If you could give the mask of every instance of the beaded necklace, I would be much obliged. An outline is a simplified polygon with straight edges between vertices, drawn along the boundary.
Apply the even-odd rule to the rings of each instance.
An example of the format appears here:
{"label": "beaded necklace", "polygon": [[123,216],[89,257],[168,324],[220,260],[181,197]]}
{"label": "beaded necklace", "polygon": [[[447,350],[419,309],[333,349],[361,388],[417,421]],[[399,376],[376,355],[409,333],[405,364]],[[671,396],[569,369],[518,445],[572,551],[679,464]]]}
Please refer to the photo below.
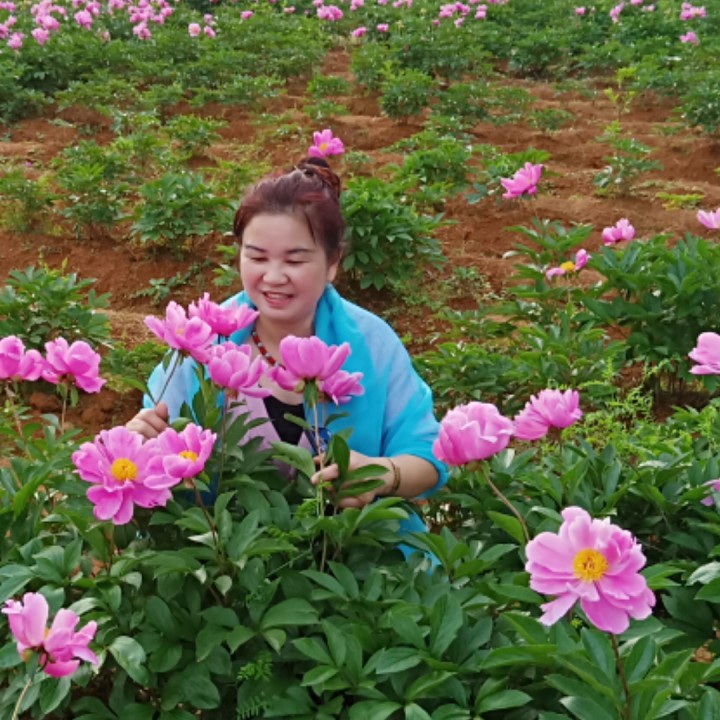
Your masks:
{"label": "beaded necklace", "polygon": [[269,352],[261,340],[257,332],[255,324],[251,331],[251,337],[261,355],[268,363],[271,367],[277,365],[282,367],[282,363],[278,362]]}

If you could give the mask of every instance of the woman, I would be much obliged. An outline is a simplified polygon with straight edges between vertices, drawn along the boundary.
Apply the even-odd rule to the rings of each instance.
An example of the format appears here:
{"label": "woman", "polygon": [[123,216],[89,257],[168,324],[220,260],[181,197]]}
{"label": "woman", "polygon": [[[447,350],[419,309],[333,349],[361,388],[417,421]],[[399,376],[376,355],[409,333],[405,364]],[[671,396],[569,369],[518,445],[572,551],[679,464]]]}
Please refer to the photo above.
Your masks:
{"label": "woman", "polygon": [[[254,325],[230,337],[234,343],[250,343],[254,356],[262,355],[269,364],[276,364],[281,340],[287,336],[307,337],[315,335],[328,344],[350,343],[352,352],[342,369],[363,374],[364,393],[341,407],[348,415],[333,423],[332,428],[352,427],[350,470],[370,464],[385,466],[382,488],[340,501],[342,507],[361,507],[381,494],[413,498],[428,495],[446,483],[446,467],[433,456],[431,448],[438,431],[430,390],[413,369],[409,356],[398,337],[382,319],[340,297],[332,285],[341,259],[344,224],[339,204],[340,181],[323,160],[307,159],[287,174],[271,176],[254,186],[243,199],[235,217],[234,232],[240,247],[240,270],[244,291],[227,301],[247,302],[260,312]],[[265,399],[245,397],[251,418],[270,418],[253,431],[269,442],[282,440],[310,447],[300,428],[283,417],[288,413],[303,416],[302,395],[282,389],[265,376],[259,383],[272,393]],[[194,384],[192,362],[186,361],[172,378],[161,402],[155,408],[147,396],[144,409],[126,426],[148,438],[155,437],[167,427],[168,419],[176,417],[183,402],[191,400]],[[148,382],[154,396],[165,384],[165,370],[158,366]],[[312,477],[315,482],[337,478],[337,465],[330,465]],[[417,516],[404,529],[416,531],[425,529]]]}

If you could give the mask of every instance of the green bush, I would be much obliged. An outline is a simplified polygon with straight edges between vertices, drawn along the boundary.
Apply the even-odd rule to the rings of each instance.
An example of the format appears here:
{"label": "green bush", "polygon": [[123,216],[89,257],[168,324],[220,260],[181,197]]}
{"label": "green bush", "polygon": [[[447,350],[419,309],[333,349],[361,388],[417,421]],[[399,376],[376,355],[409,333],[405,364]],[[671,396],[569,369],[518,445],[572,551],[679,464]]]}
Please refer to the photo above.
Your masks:
{"label": "green bush", "polygon": [[140,189],[141,201],[135,211],[135,220],[130,233],[142,245],[154,248],[166,248],[173,254],[182,256],[189,248],[194,238],[230,227],[230,204],[228,200],[217,196],[210,190],[202,177],[194,173],[174,173],[170,172],[157,179],[145,183]]}
{"label": "green bush", "polygon": [[349,181],[341,196],[342,208],[347,226],[347,248],[343,261],[343,269],[350,271],[351,275],[358,280],[361,288],[373,286],[378,289],[386,287],[397,290],[428,267],[438,267],[444,260],[439,242],[431,235],[441,223],[440,216],[432,217],[420,214],[410,205],[404,203],[398,187],[376,178],[357,177]]}
{"label": "green bush", "polygon": [[11,271],[4,287],[0,289],[0,337],[15,335],[23,340],[27,347],[43,350],[46,342],[62,336],[70,342],[84,339],[94,345],[104,344],[109,340],[110,328],[107,316],[98,310],[108,306],[109,295],[96,295],[92,287],[94,279],[79,279],[75,273],[64,273],[64,267],[59,269],[28,267],[24,271],[16,270]]}

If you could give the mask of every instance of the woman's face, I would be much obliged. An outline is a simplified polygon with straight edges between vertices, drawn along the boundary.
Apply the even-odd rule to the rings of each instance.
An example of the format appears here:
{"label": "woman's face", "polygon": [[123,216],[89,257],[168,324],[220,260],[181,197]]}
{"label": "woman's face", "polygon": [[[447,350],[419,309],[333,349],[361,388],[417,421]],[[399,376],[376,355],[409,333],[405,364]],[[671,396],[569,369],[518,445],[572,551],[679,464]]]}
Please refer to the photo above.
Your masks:
{"label": "woman's face", "polygon": [[243,233],[240,257],[240,269],[243,287],[265,321],[284,326],[288,333],[303,334],[311,331],[317,303],[324,291],[326,284],[333,281],[336,275],[338,262],[330,263],[323,248],[315,242],[303,217],[295,214],[273,214],[263,213],[255,216],[247,225]]}

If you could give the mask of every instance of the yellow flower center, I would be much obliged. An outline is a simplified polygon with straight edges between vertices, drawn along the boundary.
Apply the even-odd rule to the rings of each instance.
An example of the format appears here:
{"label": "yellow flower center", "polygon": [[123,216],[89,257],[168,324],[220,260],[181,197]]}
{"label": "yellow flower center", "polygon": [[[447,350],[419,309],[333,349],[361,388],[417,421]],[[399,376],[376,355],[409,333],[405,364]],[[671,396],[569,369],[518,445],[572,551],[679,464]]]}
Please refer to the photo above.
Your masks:
{"label": "yellow flower center", "polygon": [[576,577],[585,582],[591,582],[599,580],[604,576],[608,569],[608,563],[606,558],[599,552],[593,549],[582,549],[577,553],[573,561],[573,571]]}
{"label": "yellow flower center", "polygon": [[198,456],[195,452],[187,450],[179,452],[179,456],[189,460],[193,462],[197,461],[198,457]]}
{"label": "yellow flower center", "polygon": [[134,481],[136,478],[138,469],[135,463],[125,458],[119,458],[114,461],[111,467],[111,473],[115,479],[121,482]]}
{"label": "yellow flower center", "polygon": [[328,143],[326,142],[324,142],[319,145],[319,149],[324,152],[325,151],[326,151],[328,147]]}
{"label": "yellow flower center", "polygon": [[560,265],[560,268],[567,272],[571,272],[575,271],[575,263],[571,261],[566,261]]}

